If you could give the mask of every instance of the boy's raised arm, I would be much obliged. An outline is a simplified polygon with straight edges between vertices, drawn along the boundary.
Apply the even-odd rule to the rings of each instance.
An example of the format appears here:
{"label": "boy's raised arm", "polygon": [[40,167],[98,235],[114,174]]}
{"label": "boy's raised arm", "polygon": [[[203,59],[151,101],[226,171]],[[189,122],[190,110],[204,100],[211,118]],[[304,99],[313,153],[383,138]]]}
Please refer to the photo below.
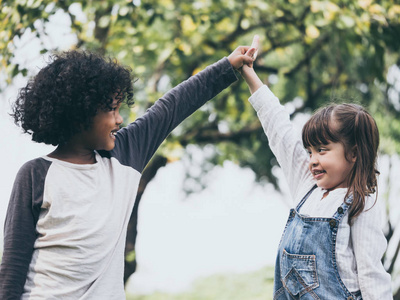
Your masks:
{"label": "boy's raised arm", "polygon": [[135,169],[141,172],[162,142],[175,127],[205,103],[231,84],[237,79],[234,69],[239,71],[247,64],[252,65],[253,59],[252,55],[245,54],[249,51],[254,54],[256,50],[251,48],[251,46],[239,46],[230,54],[228,58],[224,58],[217,62],[209,66],[202,71],[191,77],[172,89],[164,95],[141,117],[129,125],[118,132],[119,137],[116,142],[116,146],[113,151],[112,155],[119,158],[122,164],[131,166]]}

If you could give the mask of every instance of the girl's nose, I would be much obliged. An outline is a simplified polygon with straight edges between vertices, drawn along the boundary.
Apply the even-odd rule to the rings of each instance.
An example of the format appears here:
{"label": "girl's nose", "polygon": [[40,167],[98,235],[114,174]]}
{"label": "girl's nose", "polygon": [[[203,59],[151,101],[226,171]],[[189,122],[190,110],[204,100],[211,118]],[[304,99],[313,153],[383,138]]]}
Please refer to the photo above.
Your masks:
{"label": "girl's nose", "polygon": [[310,165],[314,166],[318,165],[318,161],[316,155],[310,155]]}

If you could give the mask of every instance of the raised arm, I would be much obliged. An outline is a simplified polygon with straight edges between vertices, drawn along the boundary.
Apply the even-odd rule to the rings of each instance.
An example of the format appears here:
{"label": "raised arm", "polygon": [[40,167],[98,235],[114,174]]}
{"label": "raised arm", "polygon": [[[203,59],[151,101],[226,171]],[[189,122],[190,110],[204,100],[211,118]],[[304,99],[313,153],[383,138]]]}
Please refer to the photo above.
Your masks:
{"label": "raised arm", "polygon": [[[289,115],[285,109],[280,103],[279,100],[259,78],[252,67],[245,65],[241,71],[243,77],[248,85],[252,95],[249,100],[256,111],[264,130],[265,134],[267,135],[270,147],[283,171],[288,182],[290,191],[295,202],[299,201],[305,194],[315,183],[313,178],[308,168],[309,157],[304,149],[300,138],[295,131]],[[258,39],[252,42],[258,44]]]}
{"label": "raised arm", "polygon": [[[251,94],[255,93],[259,88],[263,86],[263,83],[255,72],[253,68],[253,63],[244,65],[241,71],[241,73],[247,84],[250,90]],[[259,36],[255,34],[252,44],[250,48],[246,53],[246,55],[250,57],[254,60],[256,59],[258,51],[259,45]]]}
{"label": "raised arm", "polygon": [[119,131],[117,135],[116,146],[111,155],[119,160],[122,164],[131,166],[138,171],[141,172],[162,142],[169,134],[173,129],[200,107],[227,87],[237,79],[234,69],[240,69],[246,64],[251,64],[254,60],[245,53],[251,48],[248,46],[241,46],[236,48],[228,58],[224,58],[183,82],[168,92],[162,97],[141,117],[134,122]]}

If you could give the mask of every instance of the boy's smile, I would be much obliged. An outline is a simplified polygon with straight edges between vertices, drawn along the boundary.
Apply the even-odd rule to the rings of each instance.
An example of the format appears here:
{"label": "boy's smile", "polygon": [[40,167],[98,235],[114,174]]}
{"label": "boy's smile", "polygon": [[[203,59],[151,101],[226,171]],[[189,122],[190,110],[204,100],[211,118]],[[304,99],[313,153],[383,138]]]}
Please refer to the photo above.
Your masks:
{"label": "boy's smile", "polygon": [[117,132],[119,128],[123,121],[123,119],[119,112],[120,107],[121,103],[115,97],[110,110],[103,110],[99,109],[98,112],[93,119],[92,127],[86,131],[85,135],[87,139],[87,146],[94,150],[104,150],[111,151],[115,146],[115,141]]}
{"label": "boy's smile", "polygon": [[348,178],[356,160],[355,156],[352,157],[350,161],[346,159],[344,146],[340,143],[332,143],[332,142],[326,145],[322,145],[311,147],[307,149],[310,156],[309,168],[313,176],[317,181],[317,185],[322,188],[328,190],[332,190],[338,188],[348,187]]}

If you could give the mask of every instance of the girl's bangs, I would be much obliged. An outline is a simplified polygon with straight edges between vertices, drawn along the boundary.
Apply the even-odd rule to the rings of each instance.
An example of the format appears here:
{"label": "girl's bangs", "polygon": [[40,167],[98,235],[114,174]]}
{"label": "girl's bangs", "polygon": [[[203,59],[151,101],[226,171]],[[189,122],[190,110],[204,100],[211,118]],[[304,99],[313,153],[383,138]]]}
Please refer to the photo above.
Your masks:
{"label": "girl's bangs", "polygon": [[319,111],[308,120],[304,126],[302,132],[302,139],[304,148],[314,147],[320,145],[325,145],[331,142],[337,142],[338,140],[336,133],[332,128],[331,123],[332,108],[328,107]]}

